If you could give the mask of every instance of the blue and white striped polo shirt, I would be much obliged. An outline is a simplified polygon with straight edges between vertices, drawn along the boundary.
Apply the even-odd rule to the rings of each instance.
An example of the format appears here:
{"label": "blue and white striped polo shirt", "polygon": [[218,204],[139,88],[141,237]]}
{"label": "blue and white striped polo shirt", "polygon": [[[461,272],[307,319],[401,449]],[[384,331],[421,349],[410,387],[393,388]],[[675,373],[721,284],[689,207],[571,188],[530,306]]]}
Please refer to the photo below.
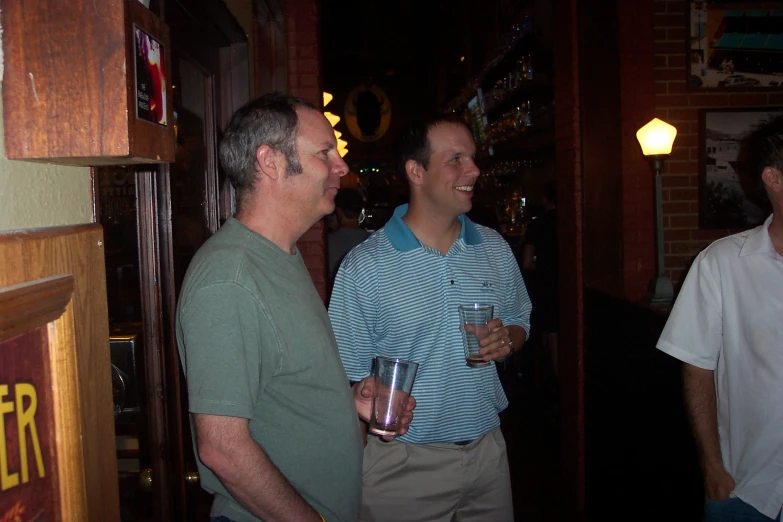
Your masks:
{"label": "blue and white striped polo shirt", "polygon": [[494,304],[494,317],[500,317],[505,325],[520,325],[528,332],[531,304],[518,265],[506,241],[495,231],[472,223],[465,215],[459,218],[462,224],[461,234],[446,255],[421,244],[402,219],[407,211],[407,204],[396,209],[390,222],[346,255],[336,278],[330,303],[329,312],[343,364],[350,380],[358,381],[370,374],[375,355],[400,358],[420,363],[413,390],[417,405],[409,431],[398,440],[419,444],[474,440],[500,425],[498,414],[509,405],[493,364],[479,369],[466,366],[459,324],[458,305],[477,303]]}

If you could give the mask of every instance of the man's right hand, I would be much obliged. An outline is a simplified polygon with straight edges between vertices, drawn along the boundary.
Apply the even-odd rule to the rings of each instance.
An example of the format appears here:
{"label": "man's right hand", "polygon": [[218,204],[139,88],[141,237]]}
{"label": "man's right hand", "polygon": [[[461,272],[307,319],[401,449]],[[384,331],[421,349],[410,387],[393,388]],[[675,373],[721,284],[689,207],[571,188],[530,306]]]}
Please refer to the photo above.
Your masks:
{"label": "man's right hand", "polygon": [[704,477],[705,493],[708,498],[715,501],[720,501],[728,499],[735,486],[733,479],[724,467],[722,461],[717,419],[717,408],[714,375],[714,370],[708,370],[685,363],[683,367],[683,392],[690,424],[692,428]]}
{"label": "man's right hand", "polygon": [[711,469],[705,471],[705,493],[708,498],[715,501],[720,501],[728,499],[730,494],[734,489],[735,485],[734,480],[720,463]]}

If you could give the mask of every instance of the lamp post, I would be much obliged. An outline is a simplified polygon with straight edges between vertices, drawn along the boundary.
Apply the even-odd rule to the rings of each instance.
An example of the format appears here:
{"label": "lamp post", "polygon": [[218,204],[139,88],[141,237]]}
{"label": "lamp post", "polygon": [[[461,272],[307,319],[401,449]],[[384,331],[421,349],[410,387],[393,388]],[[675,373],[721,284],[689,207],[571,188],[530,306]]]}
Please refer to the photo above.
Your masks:
{"label": "lamp post", "polygon": [[651,304],[659,306],[671,305],[674,295],[672,282],[665,273],[663,233],[662,188],[661,174],[666,156],[670,155],[677,132],[675,127],[655,117],[654,119],[638,130],[636,136],[642,148],[642,152],[648,159],[655,174],[654,181],[655,186],[656,248],[656,273],[650,282],[647,299]]}

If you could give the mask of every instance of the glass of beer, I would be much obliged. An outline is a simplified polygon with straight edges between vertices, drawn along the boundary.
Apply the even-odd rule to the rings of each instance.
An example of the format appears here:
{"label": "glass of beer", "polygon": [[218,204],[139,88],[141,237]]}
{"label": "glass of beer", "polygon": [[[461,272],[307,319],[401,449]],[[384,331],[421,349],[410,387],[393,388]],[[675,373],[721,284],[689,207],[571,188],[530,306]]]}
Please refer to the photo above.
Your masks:
{"label": "glass of beer", "polygon": [[490,365],[490,362],[484,361],[483,357],[479,352],[481,347],[479,343],[482,339],[489,335],[490,331],[488,324],[493,318],[494,305],[478,304],[459,305],[460,323],[460,327],[462,335],[466,364],[471,367],[484,367]]}
{"label": "glass of beer", "polygon": [[395,435],[399,429],[401,417],[410,396],[415,376],[418,368],[418,364],[400,359],[377,356],[375,361],[373,374],[375,382],[375,390],[369,427],[370,432],[379,435]]}

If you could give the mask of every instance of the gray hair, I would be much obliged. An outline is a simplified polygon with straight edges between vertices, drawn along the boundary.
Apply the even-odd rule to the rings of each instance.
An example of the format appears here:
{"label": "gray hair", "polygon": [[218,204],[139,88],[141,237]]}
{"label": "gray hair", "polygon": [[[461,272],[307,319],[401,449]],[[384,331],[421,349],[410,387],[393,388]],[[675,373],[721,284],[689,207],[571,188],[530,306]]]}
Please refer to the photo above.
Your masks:
{"label": "gray hair", "polygon": [[234,113],[225,130],[219,149],[220,162],[229,180],[237,192],[238,208],[243,209],[243,202],[255,187],[257,158],[256,151],[262,145],[267,145],[274,150],[281,152],[285,155],[288,165],[287,175],[301,174],[302,168],[297,158],[296,145],[296,135],[298,123],[297,108],[319,109],[306,100],[277,92],[272,92],[247,103]]}

